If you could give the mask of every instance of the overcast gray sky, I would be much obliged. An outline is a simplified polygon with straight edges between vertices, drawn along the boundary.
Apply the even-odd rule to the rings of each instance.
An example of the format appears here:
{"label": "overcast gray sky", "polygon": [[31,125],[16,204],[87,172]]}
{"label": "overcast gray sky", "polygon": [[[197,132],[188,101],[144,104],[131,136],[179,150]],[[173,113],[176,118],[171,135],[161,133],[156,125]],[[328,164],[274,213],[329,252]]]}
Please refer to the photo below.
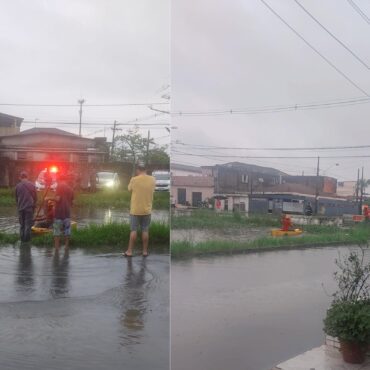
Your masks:
{"label": "overcast gray sky", "polygon": [[[355,54],[367,64],[369,68],[362,64],[309,17],[294,0],[265,0],[268,4],[310,43],[354,83],[355,87],[311,49],[264,5],[261,0],[177,0],[172,2],[171,28],[171,74],[173,125],[179,127],[172,133],[172,142],[180,141],[189,144],[235,147],[305,147],[370,144],[370,100],[365,104],[337,107],[328,109],[300,110],[275,113],[211,116],[178,116],[175,112],[209,111],[324,102],[341,99],[366,98],[370,91],[370,24],[345,0],[298,0],[302,5]],[[291,174],[315,174],[316,159],[215,159],[182,155],[173,153],[171,161],[192,164],[207,164],[235,160],[276,167]],[[364,150],[295,152],[198,150],[173,143],[173,150],[205,155],[215,154],[267,156],[298,156],[370,154],[370,149]],[[370,178],[370,159],[321,159],[322,172],[342,179],[356,179],[358,167],[365,166],[365,177]],[[370,17],[370,2],[363,0],[354,0],[357,5]]]}
{"label": "overcast gray sky", "polygon": [[[75,104],[79,98],[83,97],[87,104],[99,104],[152,102],[167,101],[161,97],[161,88],[169,84],[170,54],[170,0],[104,0],[0,0],[0,46],[1,50],[0,67],[0,103]],[[0,112],[17,115],[35,123],[39,127],[46,127],[41,121],[59,121],[78,122],[78,107],[49,108],[37,107],[14,107],[0,105]],[[154,113],[145,106],[139,107],[102,108],[84,107],[83,122],[108,123],[112,126],[114,119],[123,122],[142,117],[148,117]],[[111,126],[91,126],[84,124],[82,134],[91,136],[104,136],[104,127],[106,135],[111,138],[112,133]],[[153,137],[162,137],[157,141],[162,144],[169,141],[168,132],[163,128],[150,130]],[[73,125],[54,124],[49,126],[57,127],[77,133],[79,126]],[[142,123],[169,122],[168,117],[163,116],[143,121]],[[24,123],[22,129],[34,127],[33,123]]]}

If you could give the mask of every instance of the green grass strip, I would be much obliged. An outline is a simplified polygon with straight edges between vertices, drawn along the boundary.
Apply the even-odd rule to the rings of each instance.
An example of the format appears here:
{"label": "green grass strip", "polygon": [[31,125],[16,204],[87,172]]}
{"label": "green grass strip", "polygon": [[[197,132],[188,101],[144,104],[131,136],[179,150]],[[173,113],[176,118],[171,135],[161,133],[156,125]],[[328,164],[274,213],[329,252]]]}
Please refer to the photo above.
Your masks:
{"label": "green grass strip", "polygon": [[280,227],[280,220],[278,216],[268,215],[254,215],[246,216],[240,213],[218,213],[213,210],[194,210],[188,215],[172,215],[171,220],[171,229],[202,229],[206,228],[211,229],[239,227],[241,226]]}
{"label": "green grass strip", "polygon": [[[73,231],[70,242],[71,247],[86,248],[106,247],[107,246],[124,248],[127,244],[130,232],[130,228],[128,224],[110,223],[112,224],[98,225],[91,225],[87,227]],[[164,250],[169,248],[169,228],[168,224],[156,222],[153,222],[150,227],[150,248]],[[45,234],[41,236],[34,236],[32,239],[32,245],[39,246],[47,246],[53,244],[53,238],[52,234]],[[0,233],[0,244],[13,244],[19,240],[19,236],[15,234],[10,234]],[[140,233],[139,233],[138,242],[140,244]]]}
{"label": "green grass strip", "polygon": [[192,243],[187,241],[171,242],[171,256],[176,258],[206,254],[219,253],[229,253],[277,249],[295,248],[313,246],[321,246],[338,244],[367,244],[370,237],[370,227],[361,225],[348,229],[344,229],[337,227],[321,226],[315,226],[307,227],[306,234],[300,237],[273,237],[267,236],[251,241],[242,242],[230,241],[221,241],[219,240],[196,243]]}

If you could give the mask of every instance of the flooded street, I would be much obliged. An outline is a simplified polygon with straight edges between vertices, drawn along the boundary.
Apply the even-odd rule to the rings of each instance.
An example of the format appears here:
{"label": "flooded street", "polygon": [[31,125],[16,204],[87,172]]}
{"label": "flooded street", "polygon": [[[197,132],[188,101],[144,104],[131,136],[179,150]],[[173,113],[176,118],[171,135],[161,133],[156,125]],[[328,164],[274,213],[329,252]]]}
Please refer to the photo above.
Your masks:
{"label": "flooded street", "polygon": [[0,249],[0,323],[1,329],[0,348],[1,370],[38,369],[48,369],[52,370],[67,369],[81,370],[100,369],[120,370],[125,369],[149,369],[164,370],[169,368],[169,255],[152,254],[146,259],[139,257],[126,260],[117,253],[89,253],[78,250],[72,250],[66,255],[62,249],[59,254],[50,249],[5,246]]}
{"label": "flooded street", "polygon": [[171,318],[172,370],[200,369],[205,370],[269,370],[275,365],[305,351],[322,344],[324,340],[323,325],[322,321],[331,299],[325,291],[332,292],[335,287],[332,277],[335,268],[334,261],[340,250],[341,254],[348,252],[348,247],[338,248],[324,248],[244,254],[238,255],[196,258],[189,260],[173,260],[171,267]]}
{"label": "flooded street", "polygon": [[238,228],[234,228],[216,229],[171,229],[171,241],[187,241],[193,243],[198,243],[215,240],[238,241],[250,241],[255,240],[259,238],[264,237],[271,235],[271,227],[242,227]]}
{"label": "flooded street", "polygon": [[[106,224],[114,222],[117,223],[128,223],[129,219],[129,215],[128,211],[112,209],[98,208],[74,208],[72,211],[72,218],[78,223],[78,227],[85,227],[90,224]],[[17,233],[19,229],[17,211],[15,207],[0,207],[0,230],[4,232],[13,233]],[[167,223],[169,222],[169,212],[166,210],[154,210],[152,214],[152,220]]]}

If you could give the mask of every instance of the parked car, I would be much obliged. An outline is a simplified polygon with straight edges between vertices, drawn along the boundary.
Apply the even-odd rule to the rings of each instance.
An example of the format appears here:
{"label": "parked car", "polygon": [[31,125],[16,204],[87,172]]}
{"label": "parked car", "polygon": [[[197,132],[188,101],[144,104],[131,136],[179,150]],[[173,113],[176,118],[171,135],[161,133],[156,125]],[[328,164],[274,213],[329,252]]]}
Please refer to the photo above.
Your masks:
{"label": "parked car", "polygon": [[154,171],[152,174],[155,179],[156,186],[155,187],[155,191],[169,191],[170,189],[170,172],[168,171]]}
{"label": "parked car", "polygon": [[99,189],[116,189],[120,186],[120,182],[118,174],[113,172],[98,172],[96,175],[96,188]]}
{"label": "parked car", "polygon": [[57,186],[57,172],[58,171],[53,168],[51,170],[47,168],[46,168],[40,172],[35,182],[35,186],[37,191],[45,190],[46,189],[48,184],[47,184],[49,181],[51,191],[55,191]]}

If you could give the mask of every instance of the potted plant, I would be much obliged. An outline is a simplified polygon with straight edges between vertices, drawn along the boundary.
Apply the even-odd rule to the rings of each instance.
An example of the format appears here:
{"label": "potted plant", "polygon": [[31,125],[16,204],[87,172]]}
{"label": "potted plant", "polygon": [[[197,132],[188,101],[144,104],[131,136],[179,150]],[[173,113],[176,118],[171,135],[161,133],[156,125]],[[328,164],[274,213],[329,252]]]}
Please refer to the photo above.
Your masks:
{"label": "potted plant", "polygon": [[338,338],[340,342],[342,355],[345,362],[356,364],[364,363],[370,340],[370,302],[366,301],[360,301],[356,302],[334,302],[327,312],[327,315],[324,321],[324,331],[329,335]]}
{"label": "potted plant", "polygon": [[355,251],[350,252],[349,256],[343,260],[340,258],[335,261],[340,270],[334,273],[334,277],[338,284],[338,289],[333,295],[333,301],[324,320],[324,330],[326,334],[338,338],[340,342],[342,355],[345,362],[358,364],[364,362],[367,350],[369,349],[370,339],[370,261],[366,262],[368,259],[365,248],[361,248],[359,253]]}

